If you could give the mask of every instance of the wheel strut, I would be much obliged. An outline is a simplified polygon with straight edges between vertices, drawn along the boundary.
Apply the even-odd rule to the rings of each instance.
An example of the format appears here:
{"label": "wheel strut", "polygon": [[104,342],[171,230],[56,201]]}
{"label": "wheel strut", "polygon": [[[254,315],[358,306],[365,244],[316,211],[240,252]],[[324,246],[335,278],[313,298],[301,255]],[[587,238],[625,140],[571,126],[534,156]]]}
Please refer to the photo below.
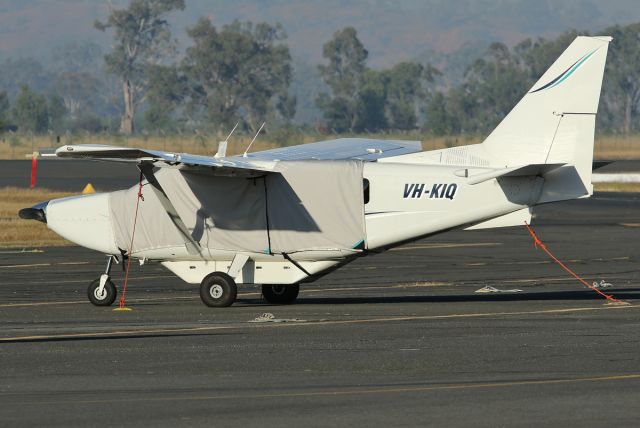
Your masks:
{"label": "wheel strut", "polygon": [[99,286],[97,291],[100,295],[101,294],[103,293],[104,287],[108,280],[110,280],[110,273],[113,263],[115,257],[113,255],[109,255],[107,259],[107,263],[105,271],[100,277],[99,280]]}

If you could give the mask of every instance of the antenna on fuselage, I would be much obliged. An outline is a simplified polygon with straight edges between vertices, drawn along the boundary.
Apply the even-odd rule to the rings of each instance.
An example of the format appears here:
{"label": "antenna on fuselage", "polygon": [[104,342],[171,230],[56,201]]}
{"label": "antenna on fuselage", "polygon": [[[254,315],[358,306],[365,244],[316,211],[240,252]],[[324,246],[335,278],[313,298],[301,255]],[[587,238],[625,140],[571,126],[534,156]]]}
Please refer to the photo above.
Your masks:
{"label": "antenna on fuselage", "polygon": [[219,143],[217,153],[213,156],[216,158],[225,157],[226,155],[226,151],[229,138],[231,137],[237,127],[239,123],[239,121],[238,121],[233,128],[224,141],[220,141]]}
{"label": "antenna on fuselage", "polygon": [[265,126],[266,122],[263,122],[256,134],[247,148],[243,154],[243,157],[247,158],[247,153],[251,146],[257,138],[264,126]]}

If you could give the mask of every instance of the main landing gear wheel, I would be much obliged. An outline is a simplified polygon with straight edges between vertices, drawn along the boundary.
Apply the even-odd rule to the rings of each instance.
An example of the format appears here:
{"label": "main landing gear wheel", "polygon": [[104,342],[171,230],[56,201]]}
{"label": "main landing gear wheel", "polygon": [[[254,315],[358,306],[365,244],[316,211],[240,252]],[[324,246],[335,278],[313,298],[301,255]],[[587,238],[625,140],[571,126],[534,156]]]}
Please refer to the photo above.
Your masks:
{"label": "main landing gear wheel", "polygon": [[225,273],[219,272],[215,272],[205,277],[201,283],[200,290],[200,295],[204,304],[210,307],[227,307],[231,305],[235,302],[237,295],[237,286],[234,280],[230,276]]}
{"label": "main landing gear wheel", "polygon": [[291,304],[297,299],[299,292],[299,285],[297,284],[286,285],[278,284],[269,284],[265,285],[262,285],[262,295],[265,301],[272,304]]}
{"label": "main landing gear wheel", "polygon": [[104,287],[100,288],[100,278],[92,281],[88,288],[88,297],[91,303],[96,306],[108,306],[112,305],[115,300],[117,295],[117,291],[115,286],[111,280],[107,279],[104,285]]}

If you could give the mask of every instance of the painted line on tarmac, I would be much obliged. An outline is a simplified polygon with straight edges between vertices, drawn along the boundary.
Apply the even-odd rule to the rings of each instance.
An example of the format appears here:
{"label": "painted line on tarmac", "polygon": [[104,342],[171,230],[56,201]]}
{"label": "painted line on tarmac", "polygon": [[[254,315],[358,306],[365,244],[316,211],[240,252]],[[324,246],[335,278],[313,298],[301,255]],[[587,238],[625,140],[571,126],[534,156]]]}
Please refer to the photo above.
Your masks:
{"label": "painted line on tarmac", "polygon": [[[60,285],[78,283],[84,283],[88,284],[92,281],[85,279],[81,279],[79,280],[45,281],[29,281],[29,285],[40,285],[44,284],[49,285]],[[158,279],[175,279],[176,277],[169,273],[161,275],[132,276],[129,278],[129,282],[136,282],[141,280]],[[2,285],[24,285],[24,282],[8,282],[6,283],[2,283]]]}
{"label": "painted line on tarmac", "polygon": [[[137,397],[97,399],[78,399],[47,401],[20,401],[20,404],[50,405],[74,403],[89,404],[119,403],[128,402],[152,402],[185,401],[233,400],[254,399],[325,397],[348,396],[383,394],[414,393],[443,391],[472,390],[537,386],[546,386],[570,384],[606,382],[616,382],[640,379],[640,374],[633,373],[621,375],[537,380],[473,383],[458,383],[416,386],[365,387],[359,388],[350,387],[339,389],[331,389],[302,392],[231,394],[211,395],[148,397]],[[0,394],[4,398],[14,396],[22,398],[22,394]]]}
{"label": "painted line on tarmac", "polygon": [[[443,282],[422,282],[418,281],[410,283],[402,283],[389,286],[350,287],[334,288],[329,288],[307,289],[301,290],[302,294],[329,292],[369,290],[391,289],[400,288],[421,288],[442,286],[451,285],[451,283]],[[88,300],[70,300],[68,301],[36,302],[12,303],[0,304],[0,308],[14,308],[27,307],[48,306],[61,305],[88,304]],[[159,301],[184,300],[200,300],[199,296],[176,296],[172,297],[138,298],[132,298],[126,299],[130,303],[139,303]],[[243,292],[238,294],[238,298],[243,298],[260,296],[262,292]]]}
{"label": "painted line on tarmac", "polygon": [[[43,306],[68,305],[89,304],[89,300],[83,300],[58,301],[48,302],[40,302],[16,303],[0,304],[0,308],[8,308],[31,307]],[[131,298],[127,299],[127,302],[132,303],[140,303],[179,300],[200,300],[200,296],[175,296],[171,297],[136,298]],[[251,293],[239,293],[237,297],[249,297],[262,295],[260,294],[262,293],[255,292]]]}
{"label": "painted line on tarmac", "polygon": [[[29,307],[46,306],[61,305],[89,304],[89,301],[85,299],[86,300],[78,300],[46,302],[15,303],[4,304],[0,304],[0,308],[12,308]],[[172,297],[143,298],[127,299],[128,302],[133,303],[138,303],[158,301],[175,300],[187,300],[191,299],[194,300],[198,297],[176,296]]]}
{"label": "painted line on tarmac", "polygon": [[[464,266],[482,266],[486,265],[499,266],[516,266],[520,265],[525,266],[532,266],[553,264],[554,262],[545,260],[541,261],[530,261],[508,262],[496,262],[490,259],[489,261],[483,262],[473,262],[461,264]],[[397,270],[402,270],[415,268],[416,264],[401,264],[397,263],[392,265],[365,266],[357,267],[347,266],[340,269],[342,271],[380,270],[388,270],[392,269]],[[577,263],[612,262],[610,261],[631,261],[631,257],[617,257],[613,258],[576,259],[571,259],[565,260],[566,262]]]}
{"label": "painted line on tarmac", "polygon": [[[575,281],[572,277],[568,276],[564,276],[562,277],[547,277],[529,278],[525,278],[501,279],[499,283],[515,283],[519,284],[534,283],[543,283],[547,282],[552,283],[565,282],[574,283]],[[614,274],[591,274],[587,275],[583,275],[584,280],[595,280],[600,279],[604,276],[606,276],[607,280],[620,279],[624,279],[630,277],[626,274],[622,275]],[[587,288],[583,286],[579,286],[576,290],[586,290]],[[491,280],[484,280],[485,283]]]}
{"label": "painted line on tarmac", "polygon": [[451,282],[430,282],[414,281],[416,282],[402,283],[391,285],[369,286],[344,287],[334,288],[317,288],[315,289],[311,288],[301,289],[299,292],[303,294],[308,293],[334,292],[345,291],[374,290],[394,289],[403,288],[401,289],[410,288],[425,288],[442,286],[453,285]]}
{"label": "painted line on tarmac", "polygon": [[[491,262],[482,262],[466,263],[465,266],[484,266],[490,264],[493,266],[499,265],[501,266],[524,265],[541,265],[552,264],[555,262],[548,260],[544,260],[540,261],[525,261],[503,262],[489,261]],[[632,259],[628,256],[620,256],[622,257],[604,258],[582,259],[569,259],[565,262],[578,263],[605,262],[614,261],[629,261]]]}
{"label": "painted line on tarmac", "polygon": [[37,263],[35,264],[28,264],[8,265],[0,265],[0,269],[20,268],[35,267],[39,267],[52,266],[52,264],[50,263]]}
{"label": "painted line on tarmac", "polygon": [[69,262],[47,263],[39,263],[27,264],[5,265],[0,265],[0,269],[9,269],[13,268],[18,269],[22,268],[41,267],[45,267],[65,265],[82,265],[97,264],[93,262],[85,261],[75,261],[73,262]]}
{"label": "painted line on tarmac", "polygon": [[401,251],[421,249],[432,249],[455,248],[485,247],[492,247],[496,246],[503,245],[503,243],[429,243],[427,244],[422,244],[407,246],[398,247],[390,249],[389,251]]}
{"label": "painted line on tarmac", "polygon": [[568,308],[528,311],[452,314],[438,315],[387,317],[370,318],[349,320],[330,320],[308,321],[293,323],[271,323],[249,324],[245,323],[233,325],[196,326],[173,328],[156,328],[128,329],[98,332],[66,333],[47,335],[39,335],[4,337],[0,338],[0,343],[7,342],[19,342],[92,338],[105,338],[117,336],[133,336],[140,335],[186,333],[208,332],[226,330],[238,330],[256,328],[272,328],[302,326],[320,326],[343,325],[391,322],[460,319],[533,315],[546,315],[630,309],[635,308],[640,308],[640,305],[634,305],[614,306]]}

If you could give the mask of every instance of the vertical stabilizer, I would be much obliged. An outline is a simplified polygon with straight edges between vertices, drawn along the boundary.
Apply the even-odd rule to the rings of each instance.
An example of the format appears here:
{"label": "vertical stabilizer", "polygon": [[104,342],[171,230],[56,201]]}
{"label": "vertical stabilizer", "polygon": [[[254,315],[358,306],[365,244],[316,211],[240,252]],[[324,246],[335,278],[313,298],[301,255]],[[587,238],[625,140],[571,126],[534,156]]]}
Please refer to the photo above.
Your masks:
{"label": "vertical stabilizer", "polygon": [[566,167],[548,174],[540,202],[573,198],[591,194],[591,168],[593,157],[594,129],[607,53],[610,37],[581,37],[576,38],[571,44],[535,84],[483,143],[483,149],[506,166],[549,163],[567,163]]}

